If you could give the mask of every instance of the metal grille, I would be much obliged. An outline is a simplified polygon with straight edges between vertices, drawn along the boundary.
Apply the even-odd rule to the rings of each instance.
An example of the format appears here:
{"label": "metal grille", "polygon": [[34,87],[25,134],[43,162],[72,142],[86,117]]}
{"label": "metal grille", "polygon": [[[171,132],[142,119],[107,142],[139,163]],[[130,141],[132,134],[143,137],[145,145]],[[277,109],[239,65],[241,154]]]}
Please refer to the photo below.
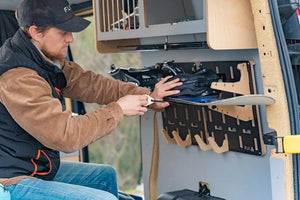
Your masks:
{"label": "metal grille", "polygon": [[124,30],[138,29],[139,27],[139,17],[138,0],[100,0],[99,6],[100,8],[100,31],[103,32],[112,32]]}

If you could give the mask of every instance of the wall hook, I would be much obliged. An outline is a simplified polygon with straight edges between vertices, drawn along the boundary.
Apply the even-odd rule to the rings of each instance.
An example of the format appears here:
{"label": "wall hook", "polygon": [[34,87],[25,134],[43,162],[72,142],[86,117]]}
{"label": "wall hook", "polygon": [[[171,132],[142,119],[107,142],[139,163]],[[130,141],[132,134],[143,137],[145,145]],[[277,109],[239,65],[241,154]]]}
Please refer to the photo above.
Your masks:
{"label": "wall hook", "polygon": [[187,135],[185,140],[182,140],[177,131],[172,131],[172,134],[174,138],[175,139],[177,144],[179,144],[177,145],[181,147],[190,146],[192,143],[191,135],[190,133],[188,134]]}
{"label": "wall hook", "polygon": [[220,146],[215,142],[215,138],[213,137],[208,137],[207,139],[212,148],[214,152],[219,153],[223,153],[229,151],[229,145],[227,136],[225,133],[225,138],[223,142],[222,146]]}
{"label": "wall hook", "polygon": [[208,143],[207,145],[199,135],[195,135],[194,137],[196,140],[199,146],[202,151],[207,151],[212,149],[211,145]]}
{"label": "wall hook", "polygon": [[167,144],[172,144],[176,143],[175,139],[170,137],[168,133],[165,129],[163,129],[161,130],[163,135],[165,139]]}

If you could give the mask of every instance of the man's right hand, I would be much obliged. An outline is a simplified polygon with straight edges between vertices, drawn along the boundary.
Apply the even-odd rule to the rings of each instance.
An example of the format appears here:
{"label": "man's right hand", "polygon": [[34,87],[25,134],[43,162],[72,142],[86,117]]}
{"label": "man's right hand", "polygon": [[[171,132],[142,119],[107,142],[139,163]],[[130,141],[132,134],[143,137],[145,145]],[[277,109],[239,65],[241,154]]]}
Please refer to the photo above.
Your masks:
{"label": "man's right hand", "polygon": [[147,112],[147,110],[146,106],[148,102],[148,98],[147,95],[126,95],[118,100],[117,102],[120,106],[122,109],[125,116],[131,116],[144,115],[145,112]]}

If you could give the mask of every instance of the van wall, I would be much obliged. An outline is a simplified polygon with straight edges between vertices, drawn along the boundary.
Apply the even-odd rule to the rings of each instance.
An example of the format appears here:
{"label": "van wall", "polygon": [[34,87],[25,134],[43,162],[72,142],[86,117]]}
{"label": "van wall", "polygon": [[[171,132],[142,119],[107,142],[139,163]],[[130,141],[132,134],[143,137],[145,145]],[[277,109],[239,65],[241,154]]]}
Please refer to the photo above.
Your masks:
{"label": "van wall", "polygon": [[[158,114],[159,133],[159,157],[158,190],[158,194],[178,190],[185,189],[198,190],[198,182],[207,182],[210,186],[212,196],[216,196],[231,200],[251,200],[255,199],[260,200],[272,200],[272,187],[270,160],[270,147],[267,148],[267,154],[263,157],[235,152],[227,152],[220,154],[210,151],[203,151],[197,146],[179,147],[175,144],[167,145],[160,131],[162,128],[162,119],[160,114]],[[257,77],[261,77],[258,54],[257,50],[239,50],[217,51],[209,49],[199,49],[195,50],[183,50],[163,51],[145,52],[141,53],[143,66],[149,66],[165,60],[175,60],[175,62],[214,61],[232,61],[253,59],[256,63],[255,72]],[[153,111],[146,113],[141,119],[141,134],[143,169],[143,176],[145,187],[145,198],[148,199],[149,193],[148,186],[149,176],[151,163],[153,139]],[[256,83],[260,94],[262,91],[262,84],[259,78]],[[264,132],[269,131],[264,120],[262,126]],[[261,108],[261,115],[265,117],[264,108]],[[276,167],[283,167],[281,164]],[[277,195],[278,199],[283,199]]]}

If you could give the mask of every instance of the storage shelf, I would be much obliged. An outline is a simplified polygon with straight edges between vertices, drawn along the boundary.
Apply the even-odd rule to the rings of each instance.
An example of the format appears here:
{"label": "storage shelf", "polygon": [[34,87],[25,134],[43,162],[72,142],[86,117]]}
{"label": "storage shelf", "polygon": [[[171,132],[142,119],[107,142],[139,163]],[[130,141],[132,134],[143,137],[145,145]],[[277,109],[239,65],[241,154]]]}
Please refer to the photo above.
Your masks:
{"label": "storage shelf", "polygon": [[[152,2],[153,0],[138,0],[135,6],[135,1],[131,1],[134,8],[131,8],[132,12],[129,12],[129,0],[126,1],[122,0],[94,0],[95,5],[97,29],[96,32],[97,40],[101,41],[105,41],[125,39],[143,38],[164,36],[179,35],[203,33],[206,33],[205,0],[170,0],[158,1],[156,4]],[[171,4],[172,4],[174,8],[174,4],[182,3],[186,6],[181,6],[177,5],[176,8],[182,10],[174,10],[170,9],[162,11],[163,8]],[[128,13],[124,12],[123,6],[127,1],[128,7],[126,10]],[[157,12],[164,12],[163,16],[159,15],[159,18]],[[196,16],[187,16],[191,14]],[[158,23],[160,19],[162,23]],[[195,11],[190,10],[195,8]],[[176,16],[177,12],[179,16]]]}

